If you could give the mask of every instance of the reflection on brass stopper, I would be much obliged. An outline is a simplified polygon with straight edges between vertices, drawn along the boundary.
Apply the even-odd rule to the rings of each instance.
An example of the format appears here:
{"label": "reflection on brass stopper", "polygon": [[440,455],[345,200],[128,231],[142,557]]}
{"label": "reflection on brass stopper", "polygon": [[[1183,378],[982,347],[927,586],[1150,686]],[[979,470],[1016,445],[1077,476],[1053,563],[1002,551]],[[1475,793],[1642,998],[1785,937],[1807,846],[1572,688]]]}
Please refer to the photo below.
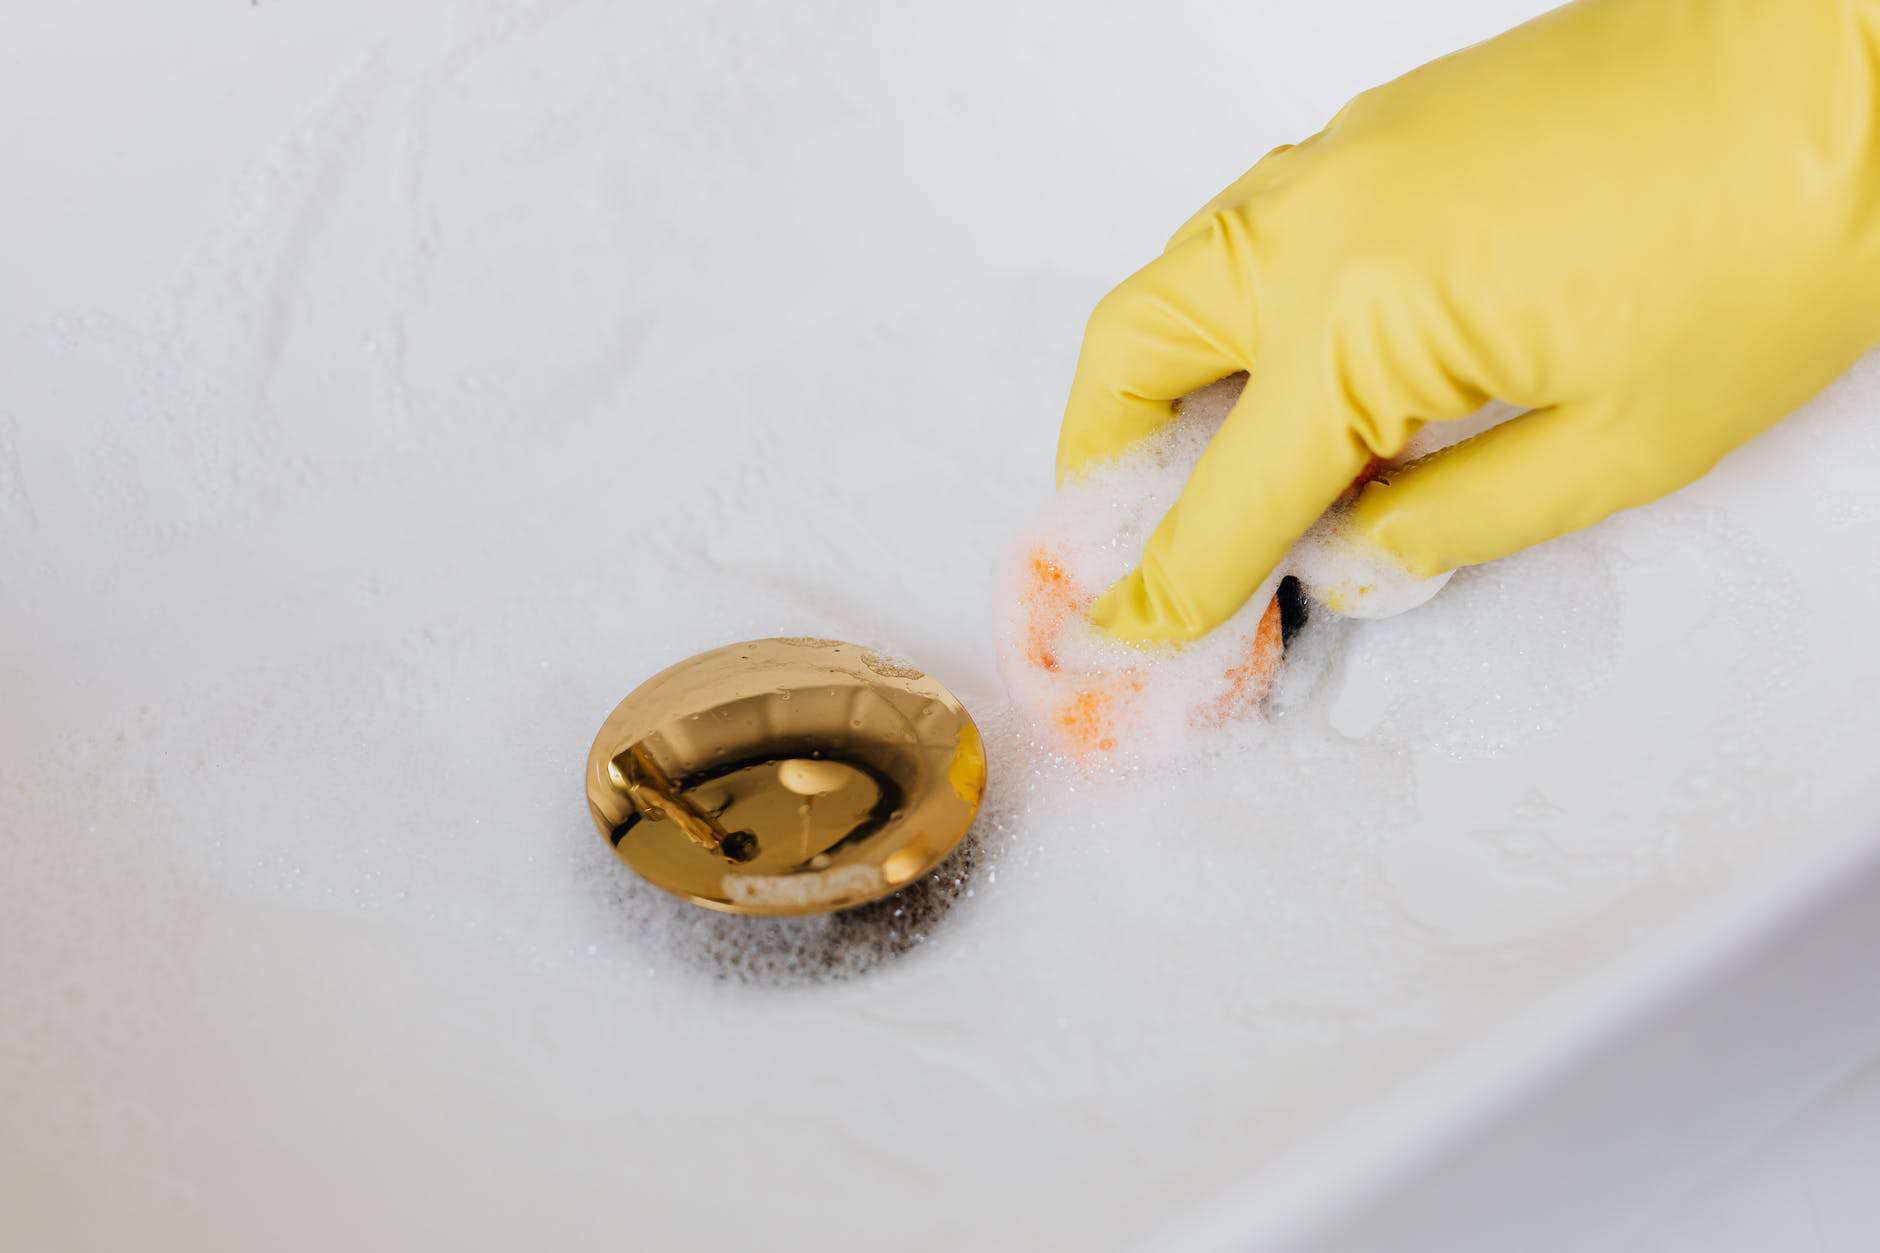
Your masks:
{"label": "reflection on brass stopper", "polygon": [[985,786],[985,763],[978,733],[969,715],[943,686],[922,672],[838,641],[792,638],[755,641],[714,650],[673,666],[633,691],[604,724],[589,756],[587,791],[594,822],[625,862],[648,881],[698,904],[728,912],[779,915],[825,912],[875,900],[923,875],[951,851],[969,828]]}

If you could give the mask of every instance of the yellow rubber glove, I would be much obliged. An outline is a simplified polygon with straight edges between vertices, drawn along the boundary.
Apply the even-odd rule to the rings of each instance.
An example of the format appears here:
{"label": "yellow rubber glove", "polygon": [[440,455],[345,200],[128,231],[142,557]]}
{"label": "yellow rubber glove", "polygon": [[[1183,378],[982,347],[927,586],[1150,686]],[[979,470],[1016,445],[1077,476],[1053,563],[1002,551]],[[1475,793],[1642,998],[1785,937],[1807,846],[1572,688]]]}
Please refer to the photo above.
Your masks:
{"label": "yellow rubber glove", "polygon": [[1175,398],[1233,371],[1250,371],[1250,383],[1145,550],[1140,567],[1096,602],[1092,619],[1124,640],[1179,641],[1199,636],[1231,615],[1372,455],[1393,456],[1423,422],[1464,417],[1495,397],[1532,412],[1365,487],[1351,518],[1355,533],[1421,576],[1496,558],[1677,489],[1821,389],[1880,337],[1880,0],[1581,0],[1356,97],[1317,136],[1270,154],[1183,226],[1160,257],[1109,293],[1091,316],[1058,447],[1059,479],[1114,453],[1169,419]]}

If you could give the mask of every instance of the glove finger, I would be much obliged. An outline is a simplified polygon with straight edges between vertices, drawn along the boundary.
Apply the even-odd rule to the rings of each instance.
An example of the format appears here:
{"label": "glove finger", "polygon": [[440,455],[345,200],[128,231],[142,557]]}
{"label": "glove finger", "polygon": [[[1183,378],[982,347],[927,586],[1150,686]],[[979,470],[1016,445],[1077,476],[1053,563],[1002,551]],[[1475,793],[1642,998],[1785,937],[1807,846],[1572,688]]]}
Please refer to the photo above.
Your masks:
{"label": "glove finger", "polygon": [[1298,538],[1366,465],[1372,454],[1343,415],[1314,400],[1301,372],[1279,370],[1256,373],[1192,472],[1182,494],[1148,541],[1139,567],[1106,592],[1092,608],[1091,620],[1121,640],[1179,642],[1196,638],[1228,619],[1259,587]]}
{"label": "glove finger", "polygon": [[1173,418],[1173,401],[1198,388],[1248,367],[1252,353],[1253,296],[1248,276],[1244,227],[1223,219],[1215,229],[1197,236],[1157,258],[1106,295],[1091,314],[1058,441],[1057,480],[1111,456]]}
{"label": "glove finger", "polygon": [[1716,458],[1693,455],[1666,459],[1637,457],[1638,422],[1619,423],[1593,407],[1567,404],[1533,411],[1366,484],[1349,519],[1356,532],[1394,554],[1411,573],[1424,577],[1498,558],[1596,522],[1616,511],[1650,501],[1700,476]]}
{"label": "glove finger", "polygon": [[1274,160],[1302,145],[1280,144],[1268,152],[1252,167],[1237,178],[1196,212],[1173,233],[1165,247],[1165,251],[1174,249],[1211,229],[1214,216],[1232,205],[1244,203],[1252,198],[1255,187],[1272,180]]}

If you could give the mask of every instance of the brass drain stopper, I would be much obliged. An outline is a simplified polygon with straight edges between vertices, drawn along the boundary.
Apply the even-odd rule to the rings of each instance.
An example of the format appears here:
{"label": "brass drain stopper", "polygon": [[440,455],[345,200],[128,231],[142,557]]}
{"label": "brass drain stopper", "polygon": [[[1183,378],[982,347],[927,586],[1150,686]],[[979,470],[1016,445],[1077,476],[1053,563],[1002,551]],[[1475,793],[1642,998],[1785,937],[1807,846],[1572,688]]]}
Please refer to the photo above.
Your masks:
{"label": "brass drain stopper", "polygon": [[921,672],[855,645],[825,639],[777,638],[722,647],[677,663],[639,686],[607,717],[588,756],[585,788],[595,825],[627,865],[654,885],[699,905],[732,913],[775,916],[821,913],[859,905],[909,884],[939,863],[967,833],[983,793],[987,773],[979,733],[969,714],[944,686]]}

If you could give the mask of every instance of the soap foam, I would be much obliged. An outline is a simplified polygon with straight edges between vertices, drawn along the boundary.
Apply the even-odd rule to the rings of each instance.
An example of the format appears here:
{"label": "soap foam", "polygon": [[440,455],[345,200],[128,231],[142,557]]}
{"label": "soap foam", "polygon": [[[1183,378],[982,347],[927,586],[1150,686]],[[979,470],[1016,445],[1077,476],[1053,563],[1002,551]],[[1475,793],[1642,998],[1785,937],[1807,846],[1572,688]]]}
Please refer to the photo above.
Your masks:
{"label": "soap foam", "polygon": [[1002,669],[1015,700],[1055,742],[1060,753],[1089,761],[1112,754],[1164,758],[1184,752],[1196,736],[1216,732],[1229,723],[1255,720],[1282,672],[1292,673],[1285,698],[1296,699],[1312,687],[1298,661],[1281,666],[1280,620],[1275,597],[1282,579],[1294,575],[1303,585],[1314,609],[1357,618],[1390,617],[1429,601],[1450,577],[1419,579],[1402,570],[1389,555],[1349,533],[1343,499],[1306,533],[1230,619],[1201,639],[1176,649],[1143,649],[1108,638],[1086,619],[1092,598],[1129,572],[1239,395],[1245,376],[1232,376],[1186,397],[1168,426],[1061,488],[1007,556],[1000,573]]}

